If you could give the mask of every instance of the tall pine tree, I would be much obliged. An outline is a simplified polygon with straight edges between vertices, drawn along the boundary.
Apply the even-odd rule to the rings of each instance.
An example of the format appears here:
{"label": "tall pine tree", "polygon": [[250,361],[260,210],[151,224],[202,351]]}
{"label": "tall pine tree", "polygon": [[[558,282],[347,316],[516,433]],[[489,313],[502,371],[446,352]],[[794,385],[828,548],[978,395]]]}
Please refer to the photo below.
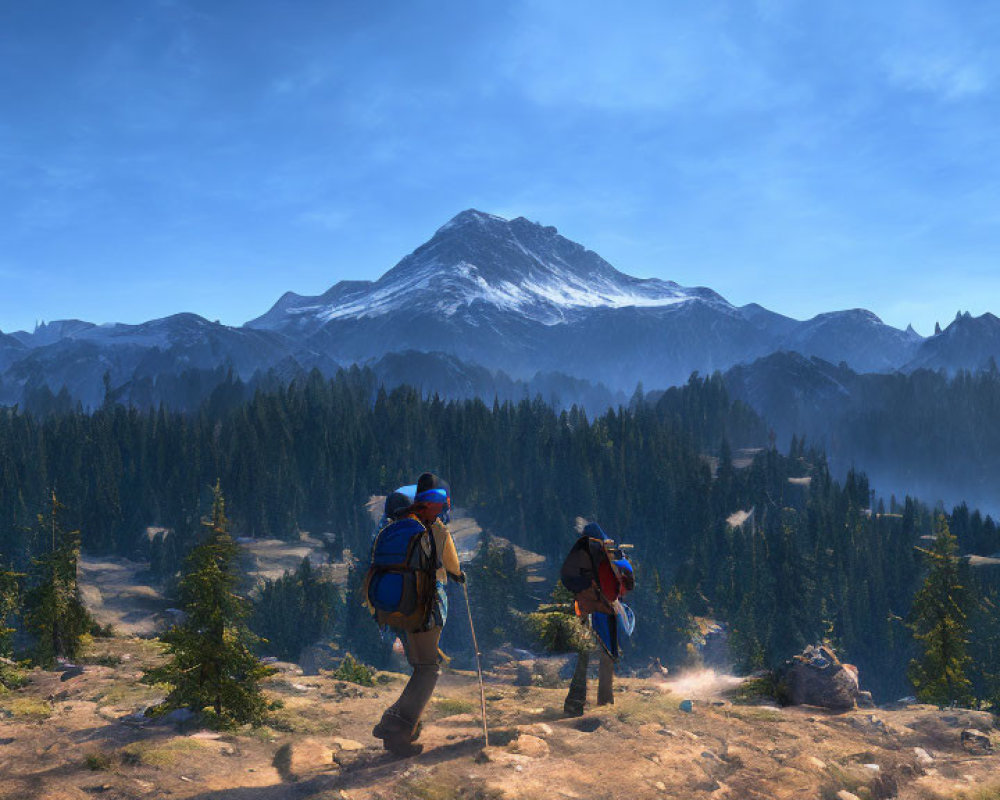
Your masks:
{"label": "tall pine tree", "polygon": [[42,555],[32,559],[31,586],[25,596],[24,628],[34,637],[34,661],[44,667],[51,667],[58,658],[73,659],[79,654],[83,636],[91,627],[92,621],[80,598],[77,575],[80,552],[80,531],[64,531],[59,519],[65,509],[53,490],[50,494],[50,508],[48,514],[38,514],[35,535],[45,548]]}
{"label": "tall pine tree", "polygon": [[929,569],[923,585],[915,597],[911,617],[914,636],[922,651],[922,655],[910,663],[909,676],[920,700],[940,705],[967,704],[972,701],[971,681],[966,677],[971,661],[967,651],[969,637],[968,616],[968,593],[961,579],[956,537],[951,533],[945,515],[938,515],[935,524],[935,542],[930,550],[923,550],[929,561]]}
{"label": "tall pine tree", "polygon": [[198,713],[210,708],[219,722],[259,725],[264,721],[268,705],[259,683],[274,671],[260,662],[252,651],[259,641],[246,624],[250,609],[248,601],[234,593],[239,582],[236,567],[239,547],[229,534],[223,495],[218,482],[215,486],[211,521],[204,523],[207,529],[205,538],[189,555],[179,588],[186,619],[162,636],[171,658],[167,664],[149,671],[142,677],[145,683],[168,683],[173,687],[160,709],[188,708]]}

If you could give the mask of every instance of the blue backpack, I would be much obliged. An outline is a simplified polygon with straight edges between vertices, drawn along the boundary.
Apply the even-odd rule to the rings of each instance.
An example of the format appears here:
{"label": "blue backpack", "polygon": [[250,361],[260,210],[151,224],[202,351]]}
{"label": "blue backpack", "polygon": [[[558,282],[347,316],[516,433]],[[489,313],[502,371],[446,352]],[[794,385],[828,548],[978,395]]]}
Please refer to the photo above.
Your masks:
{"label": "blue backpack", "polygon": [[377,533],[372,548],[370,566],[366,577],[365,590],[367,605],[381,627],[388,626],[401,631],[412,632],[422,629],[431,614],[436,597],[436,573],[438,561],[433,534],[419,521],[411,516],[388,523]]}

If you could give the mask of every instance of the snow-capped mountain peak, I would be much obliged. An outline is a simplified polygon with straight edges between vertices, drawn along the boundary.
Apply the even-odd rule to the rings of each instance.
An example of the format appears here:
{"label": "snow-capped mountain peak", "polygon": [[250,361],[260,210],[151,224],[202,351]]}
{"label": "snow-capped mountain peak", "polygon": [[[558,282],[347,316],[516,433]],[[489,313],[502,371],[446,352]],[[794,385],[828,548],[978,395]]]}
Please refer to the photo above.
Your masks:
{"label": "snow-capped mountain peak", "polygon": [[436,231],[433,237],[374,282],[339,283],[319,298],[287,294],[270,312],[248,325],[262,328],[319,327],[331,321],[381,316],[399,309],[417,309],[442,316],[475,315],[489,307],[547,325],[562,323],[577,310],[598,308],[663,307],[698,299],[729,307],[724,298],[705,288],[687,289],[667,280],[635,278],[621,273],[597,254],[560,235],[556,229],[519,217],[512,220],[472,209],[459,213]]}

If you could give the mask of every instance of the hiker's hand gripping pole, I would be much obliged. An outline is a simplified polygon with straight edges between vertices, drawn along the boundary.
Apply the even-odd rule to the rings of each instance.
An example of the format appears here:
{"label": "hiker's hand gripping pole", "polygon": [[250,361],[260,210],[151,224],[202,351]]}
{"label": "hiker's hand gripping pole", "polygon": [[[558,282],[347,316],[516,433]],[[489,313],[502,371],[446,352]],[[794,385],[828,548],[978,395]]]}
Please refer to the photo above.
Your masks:
{"label": "hiker's hand gripping pole", "polygon": [[480,692],[484,743],[484,747],[489,747],[485,695],[483,676],[481,666],[481,653],[480,653],[475,632],[468,591],[467,583],[464,581],[461,582],[465,599],[473,645],[475,653],[477,670]]}

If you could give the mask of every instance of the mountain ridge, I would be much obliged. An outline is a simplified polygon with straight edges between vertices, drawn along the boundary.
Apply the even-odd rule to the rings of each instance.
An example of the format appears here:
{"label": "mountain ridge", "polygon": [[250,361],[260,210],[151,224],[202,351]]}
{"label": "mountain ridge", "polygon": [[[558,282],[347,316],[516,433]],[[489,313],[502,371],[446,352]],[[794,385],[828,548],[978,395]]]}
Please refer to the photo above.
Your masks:
{"label": "mountain ridge", "polygon": [[990,314],[977,318],[961,314],[943,333],[924,339],[911,329],[897,330],[866,309],[825,312],[807,320],[797,320],[752,303],[737,308],[713,289],[626,275],[590,249],[559,234],[557,229],[518,216],[510,220],[470,208],[455,215],[376,280],[340,280],[315,297],[286,291],[268,311],[240,326],[225,326],[192,314],[177,314],[135,325],[117,323],[98,325],[80,320],[59,320],[0,338],[0,402],[15,402],[28,387],[46,384],[55,392],[65,385],[87,406],[102,401],[102,375],[109,372],[116,387],[138,378],[232,365],[243,378],[275,367],[290,375],[302,368],[336,369],[340,365],[371,363],[389,354],[407,352],[437,353],[529,383],[537,373],[554,373],[605,385],[610,392],[630,394],[641,381],[649,390],[683,383],[692,372],[724,371],[780,351],[792,351],[864,372],[987,367],[1000,353],[1000,320]]}

